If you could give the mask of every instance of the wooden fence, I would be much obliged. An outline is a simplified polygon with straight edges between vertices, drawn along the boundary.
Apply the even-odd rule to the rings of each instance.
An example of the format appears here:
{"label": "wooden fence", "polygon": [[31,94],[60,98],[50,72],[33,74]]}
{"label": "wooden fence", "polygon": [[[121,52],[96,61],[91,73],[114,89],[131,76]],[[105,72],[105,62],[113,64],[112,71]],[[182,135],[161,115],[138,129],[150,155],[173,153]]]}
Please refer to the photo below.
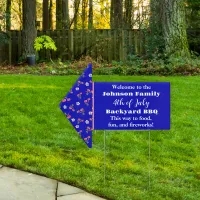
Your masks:
{"label": "wooden fence", "polygon": [[[100,59],[108,61],[116,60],[117,61],[121,60],[125,60],[128,54],[144,54],[145,50],[144,46],[144,35],[142,31],[136,30],[101,30],[65,30],[43,31],[38,31],[37,36],[45,35],[49,35],[55,42],[58,50],[55,52],[51,51],[51,55],[52,59],[60,58],[63,60],[71,60],[80,58],[82,56],[90,56],[95,59]],[[5,62],[14,64],[20,61],[22,54],[22,31],[11,31],[9,44],[3,45],[0,46],[0,63]],[[49,57],[50,51],[42,50],[39,54],[40,59],[44,59]]]}
{"label": "wooden fence", "polygon": [[[106,29],[101,30],[65,30],[43,31],[38,31],[37,36],[45,35],[49,35],[55,42],[58,49],[56,52],[44,50],[42,50],[39,54],[40,59],[44,59],[49,58],[50,54],[52,59],[60,58],[63,60],[71,60],[78,59],[82,56],[90,56],[95,59],[105,60],[110,62],[113,60],[118,61],[127,59],[127,55],[141,55],[145,54],[145,35],[143,30],[104,30]],[[10,31],[9,34],[10,41],[5,45],[0,44],[0,64],[5,63],[10,63],[15,64],[20,61],[22,54],[22,31]],[[200,33],[200,29],[195,30],[188,30],[188,37],[193,40],[189,42],[193,45],[191,49],[200,51],[200,50],[193,48],[194,45],[193,38],[199,38]]]}

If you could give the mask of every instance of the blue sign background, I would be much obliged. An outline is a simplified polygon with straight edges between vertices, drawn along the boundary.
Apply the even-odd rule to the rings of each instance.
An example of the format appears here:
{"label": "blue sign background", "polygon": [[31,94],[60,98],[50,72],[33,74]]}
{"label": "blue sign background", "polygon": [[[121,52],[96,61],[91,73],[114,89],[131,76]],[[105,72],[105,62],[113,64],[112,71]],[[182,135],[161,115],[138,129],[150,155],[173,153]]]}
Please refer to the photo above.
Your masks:
{"label": "blue sign background", "polygon": [[166,82],[154,82],[156,83],[148,82],[129,82],[95,82],[94,85],[94,125],[93,129],[97,130],[170,130],[170,83]]}

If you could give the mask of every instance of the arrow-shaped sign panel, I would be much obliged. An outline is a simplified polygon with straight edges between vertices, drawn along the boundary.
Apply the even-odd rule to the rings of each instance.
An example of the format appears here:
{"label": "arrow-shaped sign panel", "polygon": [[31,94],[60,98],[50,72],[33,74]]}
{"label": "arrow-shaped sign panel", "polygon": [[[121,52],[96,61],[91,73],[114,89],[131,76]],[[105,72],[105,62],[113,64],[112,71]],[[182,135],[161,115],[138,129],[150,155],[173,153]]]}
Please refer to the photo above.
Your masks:
{"label": "arrow-shaped sign panel", "polygon": [[63,112],[76,130],[79,134],[80,136],[85,142],[90,149],[92,146],[92,120],[93,122],[92,115],[92,96],[93,98],[92,92],[93,94],[92,87],[92,65],[89,65],[73,86],[70,91],[62,101],[60,104],[60,107]]}
{"label": "arrow-shaped sign panel", "polygon": [[86,69],[60,104],[61,109],[90,149],[92,146],[92,130],[166,130],[170,130],[170,83],[166,82],[98,82],[92,83],[92,65],[90,64]]}

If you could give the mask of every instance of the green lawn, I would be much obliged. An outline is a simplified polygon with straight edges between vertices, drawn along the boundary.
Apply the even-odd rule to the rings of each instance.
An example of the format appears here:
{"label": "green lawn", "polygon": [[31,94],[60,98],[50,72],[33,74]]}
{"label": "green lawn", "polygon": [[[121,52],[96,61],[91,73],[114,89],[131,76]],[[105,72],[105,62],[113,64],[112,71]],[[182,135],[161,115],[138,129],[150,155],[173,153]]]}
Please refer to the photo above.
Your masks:
{"label": "green lawn", "polygon": [[162,199],[167,200],[171,199],[178,200],[195,200],[200,199],[200,77],[152,77],[94,76],[93,81],[140,81],[171,81],[171,131],[151,131],[151,185],[149,189],[148,176],[148,132],[142,131],[107,131],[107,148],[106,152],[107,156],[107,173],[105,186],[103,180],[104,142],[103,131],[98,131],[93,134],[93,149],[88,149],[60,110],[58,105],[78,77],[76,76],[65,77],[18,75],[1,75],[0,80],[0,161],[1,164],[29,171],[49,177],[71,184],[108,199],[125,200],[158,200]]}

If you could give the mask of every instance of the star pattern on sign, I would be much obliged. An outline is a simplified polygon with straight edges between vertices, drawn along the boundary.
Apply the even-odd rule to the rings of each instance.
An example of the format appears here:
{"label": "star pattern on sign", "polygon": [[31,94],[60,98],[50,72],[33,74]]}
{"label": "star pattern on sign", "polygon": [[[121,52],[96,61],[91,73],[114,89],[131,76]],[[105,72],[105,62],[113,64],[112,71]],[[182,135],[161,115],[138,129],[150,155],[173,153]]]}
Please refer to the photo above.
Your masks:
{"label": "star pattern on sign", "polygon": [[80,136],[84,141],[90,149],[92,146],[92,99],[93,97],[92,92],[93,94],[92,85],[92,67],[90,64],[76,82],[70,91],[62,101],[60,104],[60,108],[67,118],[71,123]]}

